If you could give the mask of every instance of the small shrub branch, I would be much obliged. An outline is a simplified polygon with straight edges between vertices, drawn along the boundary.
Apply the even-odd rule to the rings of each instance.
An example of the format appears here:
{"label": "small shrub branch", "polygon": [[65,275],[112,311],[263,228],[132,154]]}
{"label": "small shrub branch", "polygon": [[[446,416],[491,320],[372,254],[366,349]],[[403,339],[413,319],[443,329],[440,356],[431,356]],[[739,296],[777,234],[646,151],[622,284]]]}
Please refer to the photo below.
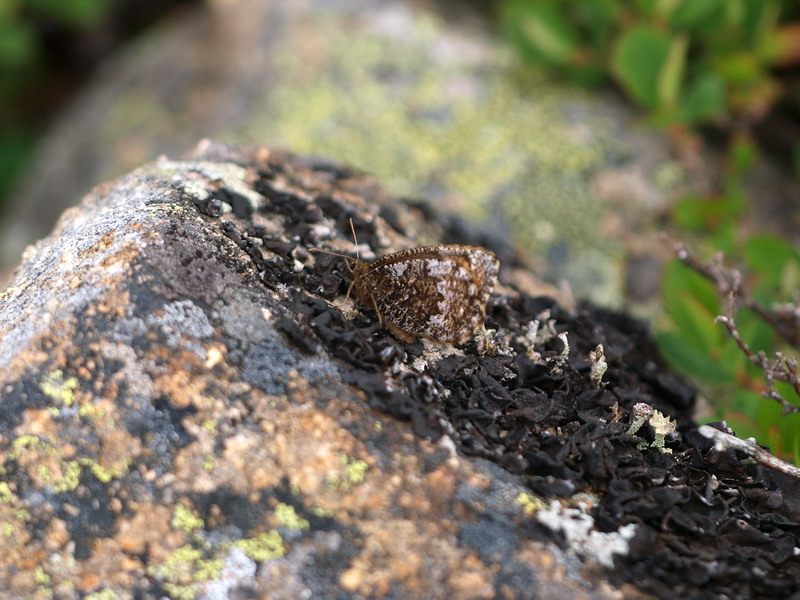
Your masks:
{"label": "small shrub branch", "polygon": [[702,263],[688,251],[686,247],[677,243],[672,243],[676,257],[684,264],[714,284],[720,296],[725,302],[725,315],[717,316],[716,321],[724,325],[728,333],[748,360],[763,371],[767,389],[761,394],[766,398],[777,401],[783,408],[783,414],[800,413],[800,407],[789,402],[778,392],[775,382],[780,381],[790,384],[800,398],[800,377],[797,360],[792,357],[786,357],[780,352],[775,352],[771,361],[763,351],[754,352],[741,336],[735,321],[736,306],[750,309],[762,319],[775,331],[794,348],[800,347],[800,338],[798,324],[798,311],[793,304],[787,304],[779,311],[772,312],[752,298],[745,290],[741,274],[738,270],[726,268],[723,264],[723,255],[719,252],[709,263]]}

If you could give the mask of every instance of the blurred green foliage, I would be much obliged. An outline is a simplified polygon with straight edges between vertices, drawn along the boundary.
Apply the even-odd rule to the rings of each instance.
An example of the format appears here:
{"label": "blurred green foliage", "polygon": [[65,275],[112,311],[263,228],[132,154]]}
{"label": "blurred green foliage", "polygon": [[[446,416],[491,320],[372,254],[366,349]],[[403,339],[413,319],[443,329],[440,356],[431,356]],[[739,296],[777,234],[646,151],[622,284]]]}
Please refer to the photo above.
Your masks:
{"label": "blurred green foliage", "polygon": [[795,22],[781,22],[782,8],[786,3],[781,0],[505,0],[502,4],[502,18],[507,35],[526,58],[535,63],[553,68],[573,81],[591,85],[612,79],[636,104],[646,108],[657,123],[691,126],[717,121],[744,120],[749,122],[760,118],[785,92],[773,72],[775,66],[796,63],[800,57],[800,30]]}
{"label": "blurred green foliage", "polygon": [[58,30],[78,34],[100,24],[112,8],[113,0],[0,0],[0,199],[6,196],[29,156],[38,133],[36,125],[27,118],[24,105],[39,104],[41,100],[28,97],[32,84],[48,75],[48,67],[42,41],[44,32]]}
{"label": "blurred green foliage", "polygon": [[[509,39],[530,62],[550,69],[574,82],[591,87],[614,82],[632,102],[646,111],[652,123],[692,137],[700,126],[712,124],[731,134],[719,191],[707,197],[689,196],[679,200],[673,209],[673,224],[706,252],[722,252],[744,264],[748,275],[745,283],[751,296],[768,309],[781,302],[800,302],[800,254],[787,242],[775,236],[749,234],[744,222],[749,205],[743,181],[758,157],[759,150],[752,140],[751,128],[780,101],[800,109],[800,94],[795,86],[780,79],[780,69],[800,65],[800,4],[770,0],[502,0],[502,20]],[[666,269],[662,285],[667,322],[657,337],[663,354],[671,364],[700,382],[714,403],[715,419],[724,418],[741,437],[753,436],[779,454],[800,462],[800,414],[782,415],[781,405],[760,395],[766,388],[764,373],[749,360],[716,317],[726,312],[714,284],[677,260]],[[743,339],[755,352],[763,351],[770,357],[778,350],[796,356],[799,348],[788,348],[771,325],[749,310],[739,310],[735,320]],[[778,382],[777,389],[790,402],[799,403],[793,388]],[[800,174],[800,143],[792,160]]]}
{"label": "blurred green foliage", "polygon": [[102,21],[112,7],[112,0],[3,0],[0,4],[0,72],[4,89],[13,89],[8,83],[10,78],[26,69],[36,69],[41,56],[39,30],[48,22],[73,30],[83,30],[92,28]]}
{"label": "blurred green foliage", "polygon": [[[715,321],[716,317],[726,312],[714,284],[684,264],[676,260],[668,266],[663,281],[663,293],[668,321],[667,326],[656,335],[663,354],[671,364],[698,380],[707,384],[706,388],[715,403],[717,416],[724,418],[740,437],[754,437],[761,443],[767,444],[776,455],[791,458],[800,464],[800,413],[783,415],[781,406],[773,400],[764,399],[761,394],[767,389],[763,371],[749,360],[723,326]],[[744,245],[742,253],[748,277],[746,282],[749,293],[760,305],[769,309],[797,299],[797,291],[800,287],[800,253],[787,242],[769,234],[749,237]],[[790,355],[798,350],[782,339],[774,328],[751,310],[741,309],[736,312],[735,322],[742,339],[755,354],[762,350],[770,359],[778,350]],[[777,389],[784,399],[798,399],[790,385],[778,382]]]}

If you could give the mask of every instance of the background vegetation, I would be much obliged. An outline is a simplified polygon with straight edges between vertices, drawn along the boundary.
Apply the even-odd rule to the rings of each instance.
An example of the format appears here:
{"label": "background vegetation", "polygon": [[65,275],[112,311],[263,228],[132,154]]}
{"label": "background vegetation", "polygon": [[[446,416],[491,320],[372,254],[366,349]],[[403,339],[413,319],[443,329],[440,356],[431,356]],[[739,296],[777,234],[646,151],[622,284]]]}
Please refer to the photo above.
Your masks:
{"label": "background vegetation", "polygon": [[68,101],[98,62],[120,43],[143,30],[158,17],[180,4],[187,4],[195,0],[0,0],[0,207],[27,164],[35,142],[48,123],[53,112]]}
{"label": "background vegetation", "polygon": [[[702,262],[684,247],[676,247],[676,260],[666,268],[662,289],[667,318],[657,337],[665,358],[700,384],[714,404],[714,419],[725,419],[741,437],[754,436],[777,454],[800,462],[800,382],[794,357],[800,348],[800,254],[790,242],[775,235],[751,232],[746,217],[759,207],[746,193],[744,181],[759,153],[768,153],[771,160],[800,173],[800,138],[779,133],[797,131],[800,118],[800,5],[774,0],[554,0],[504,0],[501,17],[508,38],[527,60],[584,86],[613,85],[644,112],[654,126],[661,127],[683,148],[712,137],[726,141],[726,166],[712,195],[679,199],[670,217],[671,237],[690,240],[698,255],[722,254]],[[759,128],[769,120],[784,124],[764,136]]]}

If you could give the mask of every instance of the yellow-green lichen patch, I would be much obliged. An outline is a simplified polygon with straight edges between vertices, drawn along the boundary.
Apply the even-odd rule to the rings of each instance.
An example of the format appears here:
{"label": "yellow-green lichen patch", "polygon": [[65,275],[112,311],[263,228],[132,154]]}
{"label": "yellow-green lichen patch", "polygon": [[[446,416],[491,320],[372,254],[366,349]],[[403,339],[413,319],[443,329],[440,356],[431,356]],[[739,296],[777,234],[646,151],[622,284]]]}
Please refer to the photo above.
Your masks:
{"label": "yellow-green lichen patch", "polygon": [[360,484],[364,481],[366,472],[369,467],[365,461],[349,457],[344,453],[339,454],[339,462],[342,467],[341,474],[327,481],[329,489],[334,490],[347,491],[354,485]]}
{"label": "yellow-green lichen patch", "polygon": [[43,587],[48,586],[51,582],[51,578],[44,570],[41,566],[37,566],[34,570],[34,580],[36,584]]}
{"label": "yellow-green lichen patch", "polygon": [[179,504],[174,508],[173,517],[170,523],[172,527],[180,530],[187,534],[189,534],[204,527],[204,521],[185,506]]}
{"label": "yellow-green lichen patch", "polygon": [[[96,406],[92,404],[84,404],[79,407],[78,412],[79,416],[90,419],[95,419],[104,417],[106,414],[105,410]],[[114,424],[112,420],[108,425],[113,428]]]}
{"label": "yellow-green lichen patch", "polygon": [[517,504],[521,506],[522,510],[525,515],[531,515],[540,510],[548,507],[548,505],[540,498],[536,497],[524,492],[520,492],[516,498]]}
{"label": "yellow-green lichen patch", "polygon": [[0,503],[9,503],[12,499],[14,495],[10,488],[8,483],[4,481],[0,481]]}
{"label": "yellow-green lichen patch", "polygon": [[347,482],[351,485],[359,484],[363,482],[369,465],[363,460],[351,459],[341,454],[340,459],[345,466],[345,475]]}
{"label": "yellow-green lichen patch", "polygon": [[18,460],[21,456],[24,450],[29,449],[36,452],[41,452],[50,455],[55,454],[54,439],[46,437],[41,437],[33,435],[23,435],[16,438],[12,443],[12,449],[8,457],[13,460]]}
{"label": "yellow-green lichen patch", "polygon": [[9,458],[18,462],[31,476],[38,485],[48,487],[57,493],[72,491],[78,487],[82,467],[87,467],[98,480],[104,483],[123,476],[128,470],[131,462],[131,458],[122,458],[116,464],[105,466],[88,457],[65,460],[58,455],[56,440],[50,436],[22,435],[13,441]]}
{"label": "yellow-green lichen patch", "polygon": [[320,518],[332,518],[334,514],[333,512],[327,509],[320,507],[314,507],[310,510],[314,515]]}
{"label": "yellow-green lichen patch", "polygon": [[103,483],[107,483],[114,479],[119,478],[126,474],[129,469],[131,462],[131,458],[124,458],[114,465],[106,467],[89,458],[84,457],[77,460],[83,466],[87,466],[96,478]]}
{"label": "yellow-green lichen patch", "polygon": [[187,544],[179,548],[172,553],[159,565],[148,568],[148,574],[159,579],[165,589],[174,600],[192,600],[197,597],[197,590],[198,584],[218,577],[224,565],[224,560],[215,558],[206,558],[201,550]]}
{"label": "yellow-green lichen patch", "polygon": [[213,454],[207,454],[204,458],[202,464],[202,469],[208,472],[212,472],[216,464],[216,456]]}
{"label": "yellow-green lichen patch", "polygon": [[6,521],[2,522],[2,534],[4,538],[9,539],[13,536],[17,528],[12,524]]}
{"label": "yellow-green lichen patch", "polygon": [[81,467],[78,461],[67,461],[63,463],[64,467],[62,475],[59,481],[53,485],[53,491],[56,493],[61,493],[71,491],[77,488],[79,482]]}
{"label": "yellow-green lichen patch", "polygon": [[310,523],[305,519],[299,516],[293,507],[284,503],[280,503],[276,506],[275,513],[275,517],[279,525],[292,530],[310,530]]}
{"label": "yellow-green lichen patch", "polygon": [[238,540],[233,544],[237,547],[241,548],[249,558],[259,562],[264,562],[276,558],[282,557],[285,553],[285,549],[283,544],[283,540],[279,532],[273,529],[268,532],[259,534],[257,537]]}
{"label": "yellow-green lichen patch", "polygon": [[76,377],[64,378],[63,371],[59,369],[45,375],[40,383],[40,387],[43,393],[48,396],[59,402],[64,406],[72,406],[75,401],[75,391],[78,386],[78,381]]}

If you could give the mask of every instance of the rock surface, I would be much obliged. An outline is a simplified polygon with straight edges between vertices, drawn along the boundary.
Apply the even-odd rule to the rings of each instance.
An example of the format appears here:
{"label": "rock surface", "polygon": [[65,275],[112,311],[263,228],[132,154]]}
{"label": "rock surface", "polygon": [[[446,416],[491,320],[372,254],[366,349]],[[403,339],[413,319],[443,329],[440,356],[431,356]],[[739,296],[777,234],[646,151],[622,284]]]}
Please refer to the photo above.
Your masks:
{"label": "rock surface", "polygon": [[[640,116],[611,95],[581,91],[523,68],[512,51],[458,1],[394,0],[208,0],[208,10],[186,13],[111,59],[92,84],[57,121],[40,148],[33,169],[13,199],[7,224],[0,224],[0,267],[16,264],[23,247],[46,234],[61,211],[76,202],[98,182],[120,175],[162,154],[179,157],[205,136],[236,143],[267,143],[305,153],[329,156],[377,175],[394,196],[425,198],[441,209],[487,221],[500,234],[513,238],[547,280],[568,283],[577,295],[608,305],[621,305],[628,259],[658,274],[669,247],[653,243],[654,222],[679,190],[696,191],[705,180],[702,169],[688,170],[675,160],[663,135],[643,128]],[[639,303],[651,298],[658,286],[638,285],[634,294]]]}
{"label": "rock surface", "polygon": [[[636,598],[795,597],[800,570],[796,549],[800,526],[797,482],[714,447],[693,429],[691,390],[659,367],[643,329],[629,319],[589,308],[567,309],[548,298],[530,296],[532,281],[502,241],[419,205],[394,202],[371,178],[335,164],[264,149],[240,150],[204,142],[187,160],[162,159],[98,189],[64,215],[52,235],[30,249],[0,301],[0,598]],[[502,259],[501,284],[489,302],[486,333],[462,347],[400,342],[379,327],[371,310],[343,300],[349,279],[342,258],[307,251],[314,246],[352,255],[351,218],[364,260],[419,243],[467,243],[489,247]],[[676,420],[642,420],[640,429],[629,433],[635,405]],[[606,357],[588,358],[601,343]]]}

